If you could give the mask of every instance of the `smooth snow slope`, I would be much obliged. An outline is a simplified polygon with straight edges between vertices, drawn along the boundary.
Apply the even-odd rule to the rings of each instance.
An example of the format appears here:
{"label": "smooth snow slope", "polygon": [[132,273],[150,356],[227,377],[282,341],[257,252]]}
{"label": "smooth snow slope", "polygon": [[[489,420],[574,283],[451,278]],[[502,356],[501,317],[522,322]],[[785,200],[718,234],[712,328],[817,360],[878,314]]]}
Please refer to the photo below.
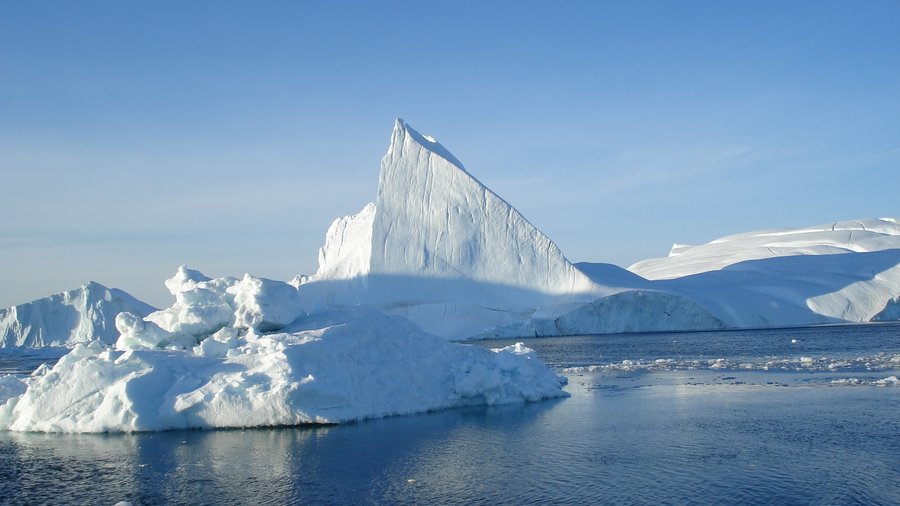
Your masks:
{"label": "smooth snow slope", "polygon": [[114,343],[119,334],[115,327],[115,317],[121,312],[125,311],[142,316],[156,310],[121,290],[107,288],[97,282],[90,282],[79,288],[23,304],[0,310],[0,347],[32,347],[71,346],[75,344],[95,340],[110,344]]}
{"label": "smooth snow slope", "polygon": [[869,252],[900,248],[900,223],[894,218],[845,221],[803,228],[765,230],[738,234],[717,239],[706,244],[694,246],[675,244],[668,257],[647,259],[634,264],[627,269],[647,279],[672,279],[724,268],[743,261],[789,256],[838,254],[854,252]]}
{"label": "smooth snow slope", "polygon": [[900,225],[892,218],[840,222],[813,227],[760,231],[729,236],[700,246],[677,246],[668,257],[642,261],[630,267],[630,271],[650,279],[649,287],[677,294],[698,303],[731,327],[759,327],[805,325],[848,322],[856,323],[889,318],[893,312],[887,308],[900,294]]}

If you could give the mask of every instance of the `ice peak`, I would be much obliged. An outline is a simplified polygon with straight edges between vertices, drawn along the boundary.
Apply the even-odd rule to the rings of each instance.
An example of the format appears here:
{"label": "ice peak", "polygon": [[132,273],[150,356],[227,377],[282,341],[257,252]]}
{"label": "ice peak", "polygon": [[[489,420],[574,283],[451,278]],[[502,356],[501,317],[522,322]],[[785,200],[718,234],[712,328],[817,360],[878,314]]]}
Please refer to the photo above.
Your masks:
{"label": "ice peak", "polygon": [[461,162],[437,141],[421,134],[397,118],[389,151],[382,160],[375,216],[372,224],[370,273],[423,278],[453,279],[470,286],[466,290],[477,292],[488,285],[511,287],[537,294],[565,295],[593,291],[594,284],[566,260],[557,246],[533,226],[516,210],[466,171]]}
{"label": "ice peak", "polygon": [[444,159],[465,172],[463,164],[439,142],[433,136],[423,135],[411,127],[400,118],[396,118],[395,124],[391,139],[391,144],[385,157],[385,161],[397,157],[418,157],[426,153],[432,154]]}

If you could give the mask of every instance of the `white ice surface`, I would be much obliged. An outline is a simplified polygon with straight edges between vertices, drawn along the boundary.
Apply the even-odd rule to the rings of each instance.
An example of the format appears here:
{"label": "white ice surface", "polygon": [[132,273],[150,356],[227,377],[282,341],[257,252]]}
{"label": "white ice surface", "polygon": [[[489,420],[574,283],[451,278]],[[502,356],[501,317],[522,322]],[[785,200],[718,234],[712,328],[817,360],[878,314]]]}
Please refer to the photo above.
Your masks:
{"label": "white ice surface", "polygon": [[235,341],[224,355],[206,355],[183,351],[155,350],[110,350],[97,343],[77,346],[54,366],[25,379],[0,378],[0,391],[9,397],[0,407],[0,429],[19,431],[77,432],[123,432],[185,428],[244,427],[342,422],[470,405],[513,403],[565,396],[562,386],[566,381],[549,370],[528,348],[518,345],[494,351],[453,343],[425,334],[402,319],[387,317],[374,310],[361,307],[298,321],[289,332],[258,336],[253,330]]}
{"label": "white ice surface", "polygon": [[173,277],[164,282],[177,301],[171,307],[154,312],[142,319],[127,312],[120,313],[116,319],[116,325],[121,335],[115,345],[120,350],[147,348],[191,349],[209,336],[224,328],[270,332],[279,330],[306,313],[301,303],[297,286],[284,282],[254,277],[247,273],[240,281],[232,277],[210,279],[198,271],[181,266]]}
{"label": "white ice surface", "polygon": [[680,295],[704,307],[728,326],[740,328],[807,325],[844,322],[868,322],[883,314],[886,320],[892,315],[884,310],[900,293],[900,228],[895,219],[885,218],[838,223],[813,227],[748,233],[726,237],[701,246],[681,247],[676,255],[640,262],[628,268],[635,273],[650,278],[646,286]]}
{"label": "white ice surface", "polygon": [[691,246],[676,243],[667,257],[646,259],[634,264],[627,269],[647,279],[672,279],[725,268],[741,262],[779,257],[803,255],[826,255],[871,252],[900,248],[900,224],[896,218],[882,218],[845,221],[810,227],[767,230],[743,233],[720,238],[703,245]]}

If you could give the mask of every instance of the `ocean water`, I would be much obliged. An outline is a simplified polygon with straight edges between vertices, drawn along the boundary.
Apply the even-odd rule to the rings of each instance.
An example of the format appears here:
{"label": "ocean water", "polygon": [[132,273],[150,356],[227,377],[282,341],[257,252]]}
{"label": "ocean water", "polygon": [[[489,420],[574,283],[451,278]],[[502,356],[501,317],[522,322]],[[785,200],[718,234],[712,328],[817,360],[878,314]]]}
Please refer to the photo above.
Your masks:
{"label": "ocean water", "polygon": [[[522,405],[466,408],[338,426],[108,435],[29,434],[0,432],[0,504],[198,504],[900,504],[900,324],[753,331],[644,334],[533,339],[524,342],[569,380],[570,398]],[[19,355],[9,352],[0,353],[0,371],[23,373],[59,355],[56,351]],[[508,342],[492,341],[472,345],[498,347]]]}

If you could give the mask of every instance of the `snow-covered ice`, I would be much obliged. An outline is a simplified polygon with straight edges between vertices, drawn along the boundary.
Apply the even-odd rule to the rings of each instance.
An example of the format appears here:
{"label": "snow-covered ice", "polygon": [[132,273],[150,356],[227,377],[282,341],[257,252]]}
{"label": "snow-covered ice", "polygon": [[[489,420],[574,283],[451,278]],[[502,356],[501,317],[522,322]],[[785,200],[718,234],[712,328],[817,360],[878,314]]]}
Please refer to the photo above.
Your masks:
{"label": "snow-covered ice", "polygon": [[96,342],[78,345],[52,368],[43,368],[28,378],[0,377],[0,403],[0,428],[18,431],[79,432],[138,431],[186,428],[241,427],[341,422],[478,404],[499,404],[539,400],[567,395],[561,388],[566,381],[549,370],[529,349],[519,345],[493,350],[453,343],[426,334],[402,319],[384,315],[372,309],[358,308],[353,311],[328,312],[296,322],[288,333],[259,335],[251,329],[231,343],[224,354],[153,349],[112,350]]}

